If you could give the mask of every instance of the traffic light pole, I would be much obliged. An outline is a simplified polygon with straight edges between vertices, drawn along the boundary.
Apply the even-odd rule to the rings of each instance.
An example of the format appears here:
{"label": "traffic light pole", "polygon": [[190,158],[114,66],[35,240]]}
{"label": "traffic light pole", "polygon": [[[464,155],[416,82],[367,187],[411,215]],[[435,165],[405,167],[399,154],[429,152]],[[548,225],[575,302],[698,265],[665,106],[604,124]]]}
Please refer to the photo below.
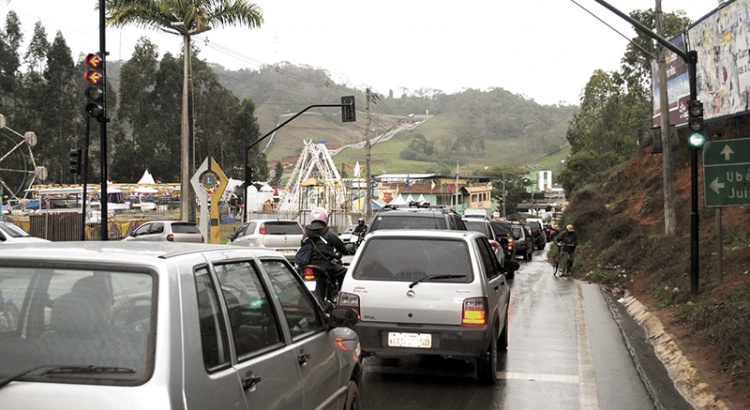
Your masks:
{"label": "traffic light pole", "polygon": [[[699,246],[698,237],[699,227],[698,204],[698,154],[699,148],[691,148],[691,191],[690,236],[690,268],[691,294],[695,296],[699,291]],[[682,58],[688,68],[690,100],[694,102],[697,98],[696,70],[697,60],[697,52],[693,50],[687,52],[675,46],[665,39],[652,32],[650,29],[607,3],[603,0],[594,0],[631,24],[639,31],[653,39]],[[661,88],[663,92],[667,92],[667,85],[663,84]],[[668,155],[667,151],[661,155]],[[668,112],[660,115],[669,115]]]}
{"label": "traffic light pole", "polygon": [[103,118],[100,122],[100,140],[101,162],[100,191],[100,239],[105,241],[108,240],[108,203],[107,180],[108,176],[107,135],[107,124],[108,120],[107,116],[106,79],[106,42],[105,29],[106,19],[105,0],[99,0],[99,27],[100,53],[102,60],[103,81],[102,88],[105,96],[102,102],[103,112]]}
{"label": "traffic light pole", "polygon": [[[351,107],[352,111],[354,107],[354,101],[353,96],[350,100],[349,97],[344,97],[341,104],[324,104],[310,105],[270,131],[253,143],[246,147],[245,158],[245,171],[246,175],[252,175],[247,172],[249,168],[249,150],[271,135],[279,129],[286,125],[310,109],[324,107],[341,107],[343,110]],[[247,222],[247,189],[251,181],[245,180],[243,184],[243,223]]]}

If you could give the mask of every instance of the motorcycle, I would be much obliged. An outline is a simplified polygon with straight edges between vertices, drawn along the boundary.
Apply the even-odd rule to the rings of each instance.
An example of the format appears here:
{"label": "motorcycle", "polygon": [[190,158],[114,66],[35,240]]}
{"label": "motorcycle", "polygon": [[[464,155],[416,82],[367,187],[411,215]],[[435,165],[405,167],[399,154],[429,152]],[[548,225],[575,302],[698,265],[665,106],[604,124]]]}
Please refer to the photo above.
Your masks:
{"label": "motorcycle", "polygon": [[326,270],[319,266],[315,265],[307,265],[300,268],[303,280],[307,288],[312,292],[316,299],[327,313],[336,306],[336,301],[340,285],[339,281],[335,278],[331,277]]}
{"label": "motorcycle", "polygon": [[362,242],[364,238],[365,232],[361,232],[359,233],[352,233],[345,244],[347,251],[347,255],[354,255]]}

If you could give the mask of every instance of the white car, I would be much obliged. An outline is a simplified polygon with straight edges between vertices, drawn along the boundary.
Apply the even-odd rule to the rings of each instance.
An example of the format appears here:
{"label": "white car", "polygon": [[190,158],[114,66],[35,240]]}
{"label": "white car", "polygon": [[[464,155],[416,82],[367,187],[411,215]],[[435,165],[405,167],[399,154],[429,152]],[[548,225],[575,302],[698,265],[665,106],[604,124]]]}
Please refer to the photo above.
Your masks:
{"label": "white car", "polygon": [[343,281],[339,295],[339,307],[351,307],[359,313],[360,321],[353,327],[360,339],[363,355],[403,356],[430,355],[463,359],[476,364],[477,377],[481,382],[494,383],[496,379],[498,351],[507,349],[508,312],[510,289],[498,260],[484,235],[474,231],[430,230],[380,230],[370,234],[355,256]]}
{"label": "white car", "polygon": [[327,316],[287,260],[275,251],[217,245],[158,242],[86,241],[0,246],[0,407],[4,410],[63,409],[358,409],[362,369],[357,335],[349,328],[358,320],[354,310],[335,308]]}
{"label": "white car", "polygon": [[0,244],[32,243],[39,242],[49,242],[48,240],[32,236],[16,225],[10,222],[0,221]]}
{"label": "white car", "polygon": [[304,228],[295,220],[264,219],[262,220],[253,220],[245,223],[232,234],[228,236],[228,244],[272,249],[281,253],[290,260],[294,260],[295,256],[301,245],[301,241],[304,233]]}
{"label": "white car", "polygon": [[166,220],[167,221],[149,221],[139,226],[126,237],[121,240],[125,241],[172,242],[181,242],[204,243],[204,237],[196,223]]}

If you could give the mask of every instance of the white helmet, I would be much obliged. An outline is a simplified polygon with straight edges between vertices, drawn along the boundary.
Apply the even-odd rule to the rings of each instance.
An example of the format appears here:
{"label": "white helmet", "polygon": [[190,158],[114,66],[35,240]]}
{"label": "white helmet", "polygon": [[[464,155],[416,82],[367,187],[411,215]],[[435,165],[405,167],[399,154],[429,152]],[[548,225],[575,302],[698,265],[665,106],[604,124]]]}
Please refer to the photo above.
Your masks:
{"label": "white helmet", "polygon": [[310,215],[310,222],[316,221],[320,221],[324,223],[326,225],[328,225],[328,215],[327,210],[321,207],[316,207],[311,210]]}

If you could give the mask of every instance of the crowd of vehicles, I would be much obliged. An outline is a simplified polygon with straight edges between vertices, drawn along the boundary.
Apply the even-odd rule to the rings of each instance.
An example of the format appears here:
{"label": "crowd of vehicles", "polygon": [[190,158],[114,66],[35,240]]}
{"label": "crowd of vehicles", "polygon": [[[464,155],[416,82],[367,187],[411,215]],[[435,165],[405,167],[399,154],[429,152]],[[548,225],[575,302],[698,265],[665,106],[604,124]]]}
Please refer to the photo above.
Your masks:
{"label": "crowd of vehicles", "polygon": [[[119,243],[97,242],[52,242],[0,247],[0,354],[5,359],[0,370],[0,400],[9,404],[19,395],[33,390],[41,405],[50,405],[61,391],[87,391],[78,395],[80,407],[132,407],[145,402],[171,408],[226,407],[231,402],[240,407],[278,408],[288,403],[303,403],[304,409],[334,402],[336,408],[358,408],[364,357],[428,355],[461,359],[474,365],[477,381],[491,384],[497,380],[498,354],[508,347],[509,281],[520,267],[519,258],[530,260],[536,246],[532,222],[493,221],[480,215],[465,217],[447,207],[413,203],[382,208],[371,220],[364,235],[355,234],[355,224],[340,235],[346,239],[346,275],[337,281],[317,265],[294,265],[305,230],[297,220],[270,219],[249,221],[229,236],[227,246],[206,244],[196,224],[176,221],[148,221]],[[291,391],[276,381],[300,378]],[[225,392],[220,398],[204,393],[212,387]],[[112,387],[128,387],[112,393]],[[2,389],[13,382],[14,389]]]}

